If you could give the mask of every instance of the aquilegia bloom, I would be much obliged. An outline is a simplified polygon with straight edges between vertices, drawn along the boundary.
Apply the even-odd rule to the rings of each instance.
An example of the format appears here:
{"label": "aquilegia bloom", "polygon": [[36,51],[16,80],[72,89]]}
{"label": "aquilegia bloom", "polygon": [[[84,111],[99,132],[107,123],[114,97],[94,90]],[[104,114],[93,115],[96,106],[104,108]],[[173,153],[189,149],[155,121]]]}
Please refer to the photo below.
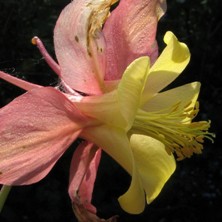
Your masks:
{"label": "aquilegia bloom", "polygon": [[[0,183],[8,185],[19,185],[35,183],[43,178],[51,169],[56,162],[74,140],[79,137],[85,140],[77,147],[72,160],[70,174],[69,194],[73,202],[74,209],[79,221],[84,221],[85,217],[95,217],[96,209],[91,204],[91,196],[102,149],[115,159],[132,177],[131,184],[127,192],[119,198],[119,202],[124,211],[135,214],[143,212],[146,202],[151,203],[157,196],[166,182],[175,170],[175,163],[174,154],[180,159],[190,156],[194,153],[201,153],[204,137],[212,137],[208,130],[210,123],[205,121],[191,122],[198,112],[198,105],[197,100],[200,84],[196,82],[166,91],[162,90],[179,75],[189,62],[190,54],[186,45],[179,42],[172,32],[167,32],[164,39],[167,46],[158,58],[158,51],[155,39],[156,27],[158,21],[165,9],[165,0],[122,0],[114,11],[109,15],[109,8],[116,0],[74,0],[62,12],[57,22],[54,33],[55,50],[59,65],[52,61],[38,38],[33,38],[33,43],[37,44],[49,64],[61,78],[61,84],[56,88],[44,87],[19,80],[0,71],[0,77],[28,91],[14,100],[0,110]],[[84,209],[88,210],[85,214],[81,213]]]}

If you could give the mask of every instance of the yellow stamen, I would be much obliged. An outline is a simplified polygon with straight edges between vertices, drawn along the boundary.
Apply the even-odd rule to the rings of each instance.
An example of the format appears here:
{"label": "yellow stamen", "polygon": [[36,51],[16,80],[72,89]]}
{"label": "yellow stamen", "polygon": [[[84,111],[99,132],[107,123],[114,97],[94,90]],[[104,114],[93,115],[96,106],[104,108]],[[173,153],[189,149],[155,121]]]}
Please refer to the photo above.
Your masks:
{"label": "yellow stamen", "polygon": [[182,107],[181,103],[178,103],[168,109],[158,111],[154,112],[146,112],[142,110],[139,110],[136,116],[131,132],[139,132],[150,136],[160,141],[165,144],[166,150],[169,154],[171,153],[175,153],[179,160],[192,156],[193,152],[198,154],[202,152],[203,146],[204,138],[207,138],[213,141],[214,134],[208,132],[210,125],[210,121],[206,121],[192,122],[193,118],[198,114],[199,109],[199,105],[198,101],[194,107],[190,107],[190,103]]}

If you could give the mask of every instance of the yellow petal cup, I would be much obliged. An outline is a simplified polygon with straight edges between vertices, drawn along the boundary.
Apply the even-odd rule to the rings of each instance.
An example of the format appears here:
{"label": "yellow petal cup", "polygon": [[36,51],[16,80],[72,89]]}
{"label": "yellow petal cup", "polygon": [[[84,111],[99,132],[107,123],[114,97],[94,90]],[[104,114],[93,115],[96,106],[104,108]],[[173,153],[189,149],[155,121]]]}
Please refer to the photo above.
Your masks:
{"label": "yellow petal cup", "polygon": [[119,198],[120,205],[126,211],[134,214],[141,213],[144,209],[146,202],[150,203],[156,198],[167,181],[175,170],[176,166],[174,155],[180,160],[186,157],[190,157],[194,153],[201,153],[203,146],[204,137],[211,139],[215,136],[207,131],[210,126],[210,122],[204,121],[192,122],[199,110],[198,104],[197,100],[200,88],[200,83],[196,82],[184,85],[167,91],[163,91],[164,88],[177,78],[187,65],[190,59],[190,55],[189,50],[185,44],[179,42],[172,32],[166,32],[164,40],[167,45],[153,66],[150,67],[149,57],[141,57],[132,62],[125,71],[116,89],[101,96],[91,96],[89,100],[85,96],[82,101],[77,105],[83,113],[96,119],[95,125],[85,130],[84,137],[100,146],[120,164],[132,177],[131,185],[126,193]]}

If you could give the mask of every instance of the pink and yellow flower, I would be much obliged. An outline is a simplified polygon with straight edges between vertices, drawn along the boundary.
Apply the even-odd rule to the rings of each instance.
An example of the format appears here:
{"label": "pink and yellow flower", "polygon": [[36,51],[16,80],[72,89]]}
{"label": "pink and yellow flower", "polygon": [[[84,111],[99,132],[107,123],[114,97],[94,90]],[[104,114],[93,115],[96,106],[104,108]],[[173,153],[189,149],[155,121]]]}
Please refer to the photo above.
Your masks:
{"label": "pink and yellow flower", "polygon": [[130,187],[119,199],[119,203],[125,211],[135,214],[142,212],[146,204],[151,202],[156,198],[176,167],[174,153],[180,159],[190,156],[194,153],[201,153],[204,137],[211,137],[207,130],[210,125],[207,121],[191,122],[198,112],[197,99],[201,83],[196,82],[187,84],[164,92],[164,88],[177,78],[187,65],[190,58],[189,50],[185,44],[179,42],[172,32],[167,32],[164,38],[166,46],[159,58],[157,44],[155,38],[158,19],[163,15],[166,6],[164,0],[122,0],[114,11],[110,12],[110,7],[117,1],[113,0],[74,0],[62,12],[57,22],[54,32],[55,51],[58,61],[58,65],[54,62],[45,50],[40,40],[36,37],[32,40],[41,50],[46,60],[62,80],[58,87],[44,87],[21,80],[0,71],[0,77],[28,91],[0,109],[0,183],[7,185],[22,185],[35,183],[47,175],[56,162],[76,138],[81,138],[85,141],[79,145],[74,153],[70,169],[70,177],[69,194],[73,202],[74,208],[80,221],[82,216],[78,210],[82,207],[95,215],[96,209],[91,203],[93,187],[102,149],[121,165],[132,177]]}

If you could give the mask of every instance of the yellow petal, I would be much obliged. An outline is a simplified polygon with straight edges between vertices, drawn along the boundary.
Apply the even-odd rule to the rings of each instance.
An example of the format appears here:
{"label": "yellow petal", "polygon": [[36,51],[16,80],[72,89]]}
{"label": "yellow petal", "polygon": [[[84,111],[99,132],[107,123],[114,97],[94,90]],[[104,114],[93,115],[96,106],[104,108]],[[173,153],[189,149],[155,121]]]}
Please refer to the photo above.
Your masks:
{"label": "yellow petal", "polygon": [[115,128],[111,126],[105,125],[100,125],[98,126],[85,128],[81,134],[80,136],[85,139],[94,143],[99,147],[100,147],[107,153],[123,167],[127,172],[131,174],[133,166],[132,160],[132,152],[130,148],[129,141],[124,130],[122,130],[119,128]]}
{"label": "yellow petal", "polygon": [[138,214],[143,212],[145,207],[145,195],[141,178],[140,179],[140,175],[138,172],[137,167],[135,163],[135,161],[133,161],[133,172],[131,173],[132,177],[131,183],[129,188],[126,193],[119,197],[118,201],[119,201],[121,207],[127,212],[133,214]]}
{"label": "yellow petal", "polygon": [[81,102],[75,102],[75,104],[82,113],[97,120],[99,120],[100,124],[106,124],[110,126],[117,126],[123,129],[128,125],[128,124],[124,118],[121,114],[119,102],[118,104],[117,100],[118,96],[117,95],[117,90],[113,90],[115,91],[98,96],[87,96],[82,99]]}
{"label": "yellow petal", "polygon": [[159,111],[166,109],[175,105],[176,104],[180,103],[181,106],[185,106],[189,103],[189,107],[194,107],[196,101],[199,94],[200,87],[200,83],[198,82],[194,82],[175,88],[159,93],[146,103],[142,108],[148,112],[152,112]]}
{"label": "yellow petal", "polygon": [[122,116],[127,120],[128,124],[128,129],[130,129],[133,123],[137,110],[139,107],[141,97],[149,70],[150,62],[148,57],[140,57],[132,62],[127,68],[125,71],[118,87],[118,101],[119,103]]}
{"label": "yellow petal", "polygon": [[136,214],[140,213],[144,210],[145,204],[145,197],[144,193],[139,176],[134,161],[132,151],[130,147],[129,139],[124,131],[118,128],[110,127],[104,125],[99,126],[87,128],[81,133],[81,137],[96,144],[99,148],[100,147],[107,153],[115,160],[132,176],[132,180],[129,188],[127,192],[119,198],[119,202],[121,206],[125,211],[129,213]]}
{"label": "yellow petal", "polygon": [[175,170],[176,166],[174,156],[166,153],[165,147],[162,143],[157,140],[147,136],[138,134],[133,134],[130,139],[132,149],[134,156],[135,163],[139,173],[141,182],[146,194],[146,198],[148,203],[150,203],[158,196],[164,185],[170,177]]}
{"label": "yellow petal", "polygon": [[130,129],[132,125],[138,108],[140,103],[141,96],[148,73],[149,63],[149,57],[141,57],[134,61],[129,65],[125,71],[121,80],[116,90],[110,92],[103,95],[95,96],[88,96],[83,98],[80,103],[76,103],[76,106],[85,114],[111,126],[118,126],[126,131]]}
{"label": "yellow petal", "polygon": [[190,53],[188,48],[185,44],[178,41],[176,37],[173,33],[168,31],[165,35],[164,37],[164,41],[167,45],[159,57],[151,68],[150,73],[147,79],[146,85],[143,94],[143,99],[142,104],[144,104],[147,100],[160,91],[169,84],[177,78],[187,65],[190,59]]}

